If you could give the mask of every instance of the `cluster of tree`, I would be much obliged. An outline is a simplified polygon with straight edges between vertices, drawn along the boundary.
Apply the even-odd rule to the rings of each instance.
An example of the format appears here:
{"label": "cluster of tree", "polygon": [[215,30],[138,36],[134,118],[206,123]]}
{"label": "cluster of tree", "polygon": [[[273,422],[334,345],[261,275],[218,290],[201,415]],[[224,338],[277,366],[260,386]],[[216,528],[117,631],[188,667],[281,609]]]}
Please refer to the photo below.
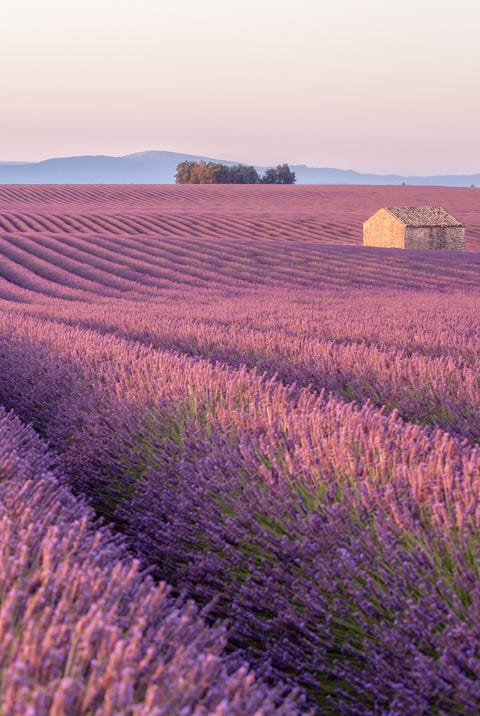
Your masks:
{"label": "cluster of tree", "polygon": [[177,165],[175,178],[176,184],[295,184],[295,172],[291,171],[288,164],[282,164],[274,168],[268,168],[261,177],[254,166],[248,166],[240,164],[229,166],[220,163],[199,161],[184,161]]}

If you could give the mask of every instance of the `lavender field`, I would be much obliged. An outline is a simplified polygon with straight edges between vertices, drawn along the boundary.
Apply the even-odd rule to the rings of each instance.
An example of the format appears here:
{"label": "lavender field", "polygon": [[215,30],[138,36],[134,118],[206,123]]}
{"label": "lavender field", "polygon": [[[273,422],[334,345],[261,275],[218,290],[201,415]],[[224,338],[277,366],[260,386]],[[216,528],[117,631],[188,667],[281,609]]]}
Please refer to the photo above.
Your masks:
{"label": "lavender field", "polygon": [[[480,711],[480,203],[477,190],[400,187],[156,186],[5,187],[0,187],[0,329],[1,601],[2,704],[5,714],[141,715],[315,714],[474,715]],[[385,250],[361,247],[361,222],[381,204],[442,204],[467,224],[467,252]]]}

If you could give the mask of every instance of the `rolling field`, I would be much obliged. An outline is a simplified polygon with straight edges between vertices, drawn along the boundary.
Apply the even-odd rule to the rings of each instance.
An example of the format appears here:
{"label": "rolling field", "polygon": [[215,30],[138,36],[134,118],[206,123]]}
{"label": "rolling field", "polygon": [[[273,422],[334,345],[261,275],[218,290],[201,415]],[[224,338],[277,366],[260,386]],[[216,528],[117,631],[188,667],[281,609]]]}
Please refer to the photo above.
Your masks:
{"label": "rolling field", "polygon": [[[346,288],[356,286],[429,288],[476,287],[478,280],[480,241],[480,212],[477,189],[427,189],[404,187],[369,188],[365,187],[201,186],[94,186],[0,186],[0,250],[3,258],[0,273],[0,297],[25,302],[46,301],[53,297],[91,301],[95,296],[157,295],[158,289],[211,288],[245,288],[253,286]],[[428,253],[391,252],[386,263],[383,251],[362,247],[362,222],[382,204],[443,203],[467,225],[467,253],[454,256],[432,256]]]}
{"label": "rolling field", "polygon": [[[270,186],[4,186],[0,187],[0,465],[1,472],[0,559],[1,699],[7,714],[131,714],[135,716],[326,713],[330,714],[473,715],[480,711],[480,190],[473,188]],[[383,205],[440,204],[466,224],[467,252],[386,250],[362,247],[362,222]]]}

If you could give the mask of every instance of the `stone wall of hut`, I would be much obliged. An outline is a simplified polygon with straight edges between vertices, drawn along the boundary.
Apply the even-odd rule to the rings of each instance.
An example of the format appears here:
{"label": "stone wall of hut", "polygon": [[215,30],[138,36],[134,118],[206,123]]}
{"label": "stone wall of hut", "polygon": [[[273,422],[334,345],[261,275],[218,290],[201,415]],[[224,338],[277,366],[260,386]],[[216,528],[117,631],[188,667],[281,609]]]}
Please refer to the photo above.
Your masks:
{"label": "stone wall of hut", "polygon": [[405,227],[405,248],[445,249],[456,250],[465,250],[465,231],[464,227],[451,227],[433,226],[431,227]]}
{"label": "stone wall of hut", "polygon": [[384,209],[380,209],[368,220],[363,225],[363,242],[365,246],[372,246],[392,248],[404,248],[404,225],[394,216]]}

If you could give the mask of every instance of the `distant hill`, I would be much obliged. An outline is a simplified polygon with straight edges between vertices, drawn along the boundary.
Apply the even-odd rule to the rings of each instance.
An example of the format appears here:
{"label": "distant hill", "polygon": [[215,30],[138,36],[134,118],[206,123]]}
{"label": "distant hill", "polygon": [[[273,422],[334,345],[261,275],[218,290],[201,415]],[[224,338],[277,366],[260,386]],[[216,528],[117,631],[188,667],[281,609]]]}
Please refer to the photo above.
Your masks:
{"label": "distant hill", "polygon": [[296,172],[297,184],[333,184],[356,185],[398,185],[403,183],[414,186],[442,186],[461,187],[480,186],[480,173],[468,175],[442,175],[420,176],[405,176],[394,174],[387,175],[370,173],[362,173],[352,170],[344,170],[332,168],[317,168],[304,165],[298,165],[290,167]]}
{"label": "distant hill", "polygon": [[104,184],[127,183],[173,183],[177,164],[187,159],[196,160],[203,158],[178,153],[159,151],[149,151],[118,157],[98,155],[55,158],[33,163],[0,163],[0,183],[24,184],[29,183],[38,184],[53,183],[69,184],[96,183]]}
{"label": "distant hill", "polygon": [[[38,162],[0,162],[0,184],[120,184],[129,183],[136,184],[149,183],[166,184],[173,183],[176,167],[181,161],[215,161],[230,165],[237,162],[200,156],[164,151],[147,151],[119,157],[100,155],[54,158]],[[385,175],[330,168],[320,168],[303,165],[290,165],[296,174],[297,184],[389,185],[399,184],[433,186],[480,186],[480,173],[468,175],[445,175],[417,176]],[[261,173],[266,167],[257,166]],[[279,162],[283,161],[284,157],[279,157]]]}
{"label": "distant hill", "polygon": [[317,168],[304,165],[297,165],[290,167],[295,171],[298,184],[334,184],[357,185],[398,185],[404,183],[408,185],[431,186],[471,187],[471,185],[480,186],[480,173],[468,175],[442,175],[420,176],[404,176],[396,174],[387,175],[370,173],[362,173],[352,170],[344,170],[332,168]]}

